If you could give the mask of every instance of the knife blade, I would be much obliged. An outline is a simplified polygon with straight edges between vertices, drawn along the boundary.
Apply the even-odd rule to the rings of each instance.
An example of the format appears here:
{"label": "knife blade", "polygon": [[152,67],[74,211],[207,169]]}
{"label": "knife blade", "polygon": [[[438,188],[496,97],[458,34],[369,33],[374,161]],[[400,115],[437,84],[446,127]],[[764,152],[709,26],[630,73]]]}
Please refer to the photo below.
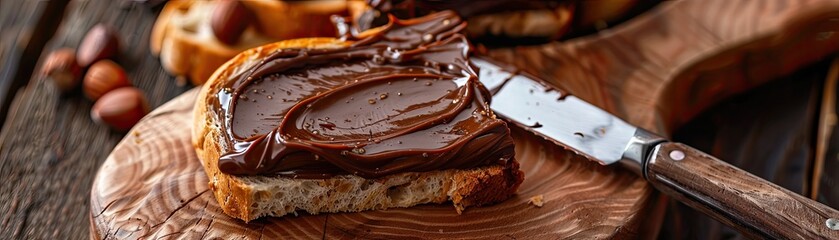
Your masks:
{"label": "knife blade", "polygon": [[636,127],[609,113],[572,95],[559,91],[542,81],[526,74],[521,74],[482,58],[472,58],[472,64],[479,68],[479,79],[493,94],[490,106],[497,115],[511,123],[521,126],[531,132],[587,158],[605,165],[617,164],[628,168],[646,179],[657,189],[693,207],[754,238],[815,239],[824,238],[839,239],[839,211],[799,195],[683,144],[669,142],[664,138],[644,129]]}
{"label": "knife blade", "polygon": [[[506,82],[493,81],[490,91],[494,93],[491,108],[506,119],[535,130],[536,133],[591,159],[606,165],[614,163],[621,159],[627,142],[633,137],[637,128],[610,114],[574,96],[561,93],[546,85],[518,73],[505,78]],[[487,66],[480,69],[485,73],[498,72],[501,68],[492,68]],[[572,115],[557,117],[552,114],[541,114],[546,112],[551,113],[575,113]],[[486,66],[486,60],[475,60],[479,65]]]}

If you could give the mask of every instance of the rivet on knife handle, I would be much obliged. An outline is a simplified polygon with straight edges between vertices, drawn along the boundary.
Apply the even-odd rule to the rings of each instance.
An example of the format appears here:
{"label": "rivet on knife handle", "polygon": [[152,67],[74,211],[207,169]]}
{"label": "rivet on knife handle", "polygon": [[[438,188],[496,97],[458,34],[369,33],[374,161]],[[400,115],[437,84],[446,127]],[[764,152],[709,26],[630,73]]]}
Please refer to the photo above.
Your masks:
{"label": "rivet on knife handle", "polygon": [[647,178],[656,188],[709,215],[753,237],[779,239],[839,239],[839,221],[833,218],[839,217],[839,212],[812,200],[799,195],[683,144],[666,142],[655,146],[645,169]]}

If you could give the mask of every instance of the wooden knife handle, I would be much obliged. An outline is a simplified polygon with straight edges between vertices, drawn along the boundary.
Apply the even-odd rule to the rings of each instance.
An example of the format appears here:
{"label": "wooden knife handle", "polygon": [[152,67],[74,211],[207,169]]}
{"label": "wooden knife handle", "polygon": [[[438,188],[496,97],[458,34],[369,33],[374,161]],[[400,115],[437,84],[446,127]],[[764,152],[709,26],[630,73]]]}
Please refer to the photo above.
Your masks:
{"label": "wooden knife handle", "polygon": [[706,214],[755,238],[786,239],[839,239],[839,211],[799,195],[724,162],[705,153],[680,143],[663,143],[656,146],[646,166],[646,177],[657,189]]}

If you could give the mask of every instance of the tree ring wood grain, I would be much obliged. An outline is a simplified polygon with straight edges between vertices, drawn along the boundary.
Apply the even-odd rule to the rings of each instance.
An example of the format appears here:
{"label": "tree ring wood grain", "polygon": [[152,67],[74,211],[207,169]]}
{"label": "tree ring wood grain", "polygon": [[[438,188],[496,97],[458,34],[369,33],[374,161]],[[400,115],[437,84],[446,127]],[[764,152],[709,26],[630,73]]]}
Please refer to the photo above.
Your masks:
{"label": "tree ring wood grain", "polygon": [[[309,238],[359,238],[370,239],[393,238],[518,238],[522,237],[557,238],[586,238],[637,237],[651,205],[651,188],[640,178],[627,171],[599,165],[572,154],[520,129],[514,129],[513,134],[516,140],[517,156],[527,177],[516,196],[498,205],[469,208],[459,216],[451,205],[425,205],[409,208],[367,212],[293,216],[280,218],[262,218],[247,224],[224,214],[208,189],[208,180],[190,143],[193,104],[199,91],[193,89],[155,110],[134,127],[115,148],[97,173],[91,194],[91,238],[101,239],[220,238],[229,239],[238,236],[246,239]],[[528,204],[529,198],[543,195],[543,207],[538,207]]]}

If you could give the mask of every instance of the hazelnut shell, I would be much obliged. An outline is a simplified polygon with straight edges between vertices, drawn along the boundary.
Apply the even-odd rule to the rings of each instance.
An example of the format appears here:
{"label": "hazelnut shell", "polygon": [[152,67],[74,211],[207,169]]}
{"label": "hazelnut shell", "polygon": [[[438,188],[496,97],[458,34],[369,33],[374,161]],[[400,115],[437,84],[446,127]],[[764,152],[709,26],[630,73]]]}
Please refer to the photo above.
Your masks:
{"label": "hazelnut shell", "polygon": [[78,64],[83,67],[87,67],[100,60],[114,58],[117,54],[119,50],[119,39],[115,30],[108,26],[103,24],[97,24],[86,34],[78,49],[77,56]]}
{"label": "hazelnut shell", "polygon": [[67,48],[63,48],[52,52],[48,55],[44,64],[41,69],[41,74],[50,78],[59,89],[63,92],[68,92],[78,86],[81,81],[81,68],[77,63],[74,49]]}
{"label": "hazelnut shell", "polygon": [[121,87],[131,86],[124,69],[112,61],[108,60],[104,60],[97,62],[90,67],[84,78],[83,85],[83,92],[88,98],[95,101],[108,92]]}
{"label": "hazelnut shell", "polygon": [[223,0],[221,1],[217,1],[211,17],[211,26],[214,34],[219,41],[228,45],[233,45],[237,43],[248,26],[249,26],[255,22],[254,16],[254,12],[249,9],[241,2],[234,0]]}
{"label": "hazelnut shell", "polygon": [[107,93],[100,98],[93,106],[91,110],[91,118],[98,123],[105,124],[118,131],[127,131],[132,127],[149,112],[149,106],[143,92],[136,88],[132,87],[123,87]]}

